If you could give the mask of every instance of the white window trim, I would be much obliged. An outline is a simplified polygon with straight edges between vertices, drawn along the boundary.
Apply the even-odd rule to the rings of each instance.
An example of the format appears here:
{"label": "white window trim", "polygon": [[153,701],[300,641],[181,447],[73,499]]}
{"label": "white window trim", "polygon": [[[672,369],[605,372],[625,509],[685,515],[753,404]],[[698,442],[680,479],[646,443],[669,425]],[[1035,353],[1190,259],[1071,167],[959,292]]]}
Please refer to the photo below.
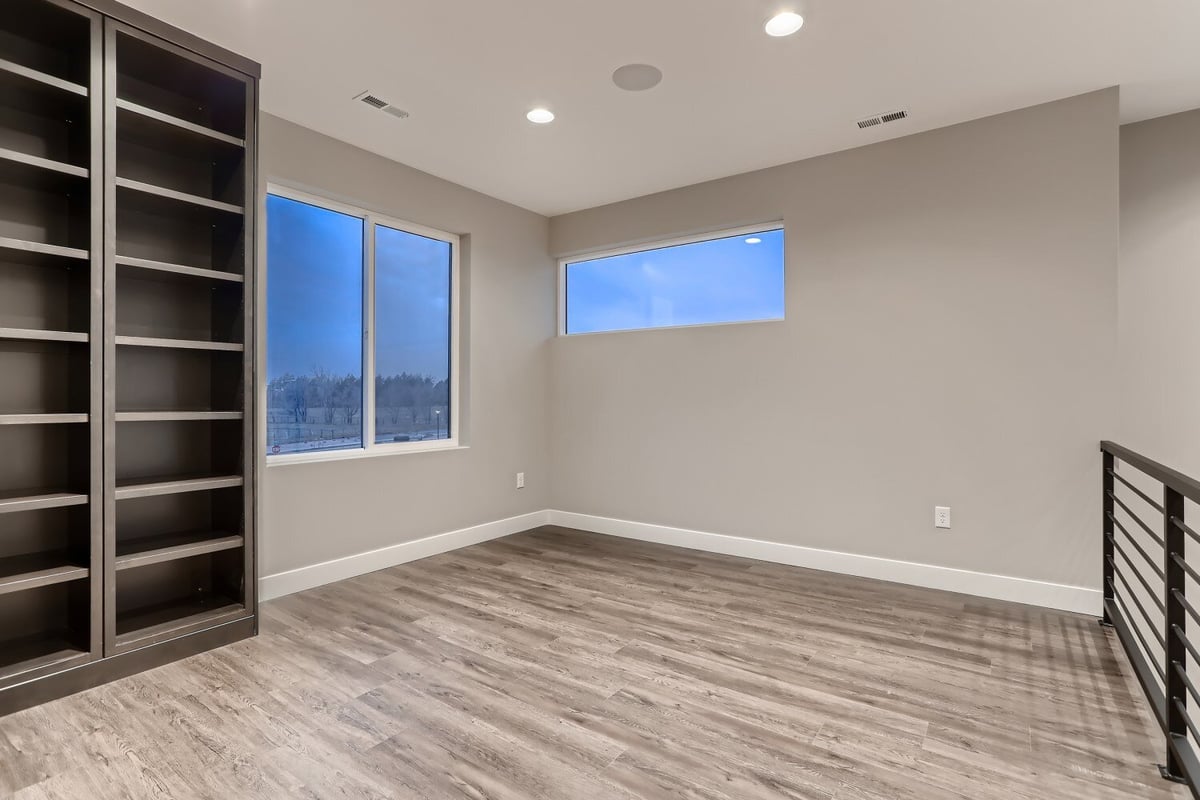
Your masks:
{"label": "white window trim", "polygon": [[[363,447],[274,454],[267,451],[266,396],[266,381],[261,385],[263,422],[258,444],[259,452],[264,453],[267,467],[328,461],[466,449],[460,441],[460,365],[461,291],[460,268],[461,239],[459,235],[413,223],[272,181],[267,184],[267,193],[343,214],[363,220],[364,253],[363,276],[363,400],[362,417]],[[375,443],[375,284],[374,229],[376,225],[446,242],[451,245],[450,393],[449,403],[450,437],[446,439],[412,442]],[[262,350],[265,362],[268,344],[266,340],[266,284],[270,278],[270,265],[264,256],[265,271],[259,309],[262,326]]]}
{"label": "white window trim", "polygon": [[587,251],[560,258],[558,262],[558,336],[570,338],[585,336],[608,335],[689,328],[770,323],[783,321],[783,317],[765,319],[632,328],[609,331],[591,331],[575,333],[567,333],[567,284],[566,273],[568,264],[576,264],[594,260],[740,236],[745,236],[785,229],[782,219],[770,222],[727,229],[720,229],[663,240],[653,240],[601,251]]}

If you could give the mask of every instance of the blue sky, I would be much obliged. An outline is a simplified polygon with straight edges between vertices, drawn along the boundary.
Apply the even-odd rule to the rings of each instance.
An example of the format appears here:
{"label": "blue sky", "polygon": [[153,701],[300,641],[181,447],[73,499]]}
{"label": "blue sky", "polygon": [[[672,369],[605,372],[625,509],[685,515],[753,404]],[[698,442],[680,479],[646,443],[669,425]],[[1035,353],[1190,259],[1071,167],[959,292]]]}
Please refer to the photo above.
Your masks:
{"label": "blue sky", "polygon": [[[267,291],[268,381],[286,374],[309,374],[319,368],[333,375],[360,374],[362,361],[363,220],[274,195],[267,196],[268,287]],[[450,277],[450,244],[386,228],[378,227],[376,243],[377,372],[386,375],[408,372],[443,380],[448,376]]]}
{"label": "blue sky", "polygon": [[[569,264],[567,322],[570,333],[780,318],[784,317],[784,233],[779,229],[753,235],[760,243],[748,244],[746,235]],[[267,202],[268,289],[267,293],[268,381],[286,374],[310,374],[319,368],[334,376],[362,373],[363,220],[271,194]],[[384,376],[408,372],[442,380],[449,375],[450,244],[381,226],[376,228],[376,275],[377,371]]]}
{"label": "blue sky", "polygon": [[[784,231],[778,230],[567,264],[567,330],[572,333],[782,318],[784,314]],[[746,243],[749,238],[759,238],[759,243]]]}
{"label": "blue sky", "polygon": [[449,374],[449,328],[451,293],[451,244],[380,226],[376,226],[376,368],[379,375],[396,375],[404,372],[429,376],[436,380],[445,380]]}

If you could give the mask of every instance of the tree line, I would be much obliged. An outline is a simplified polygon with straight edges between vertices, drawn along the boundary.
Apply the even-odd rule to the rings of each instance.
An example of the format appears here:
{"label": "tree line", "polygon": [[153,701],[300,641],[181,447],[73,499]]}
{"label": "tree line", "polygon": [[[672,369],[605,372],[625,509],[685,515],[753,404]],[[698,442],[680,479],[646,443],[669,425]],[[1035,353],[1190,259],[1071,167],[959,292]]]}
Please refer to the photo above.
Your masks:
{"label": "tree line", "polygon": [[[362,377],[354,375],[334,376],[322,369],[316,369],[311,374],[301,375],[286,374],[268,382],[268,407],[273,415],[288,415],[295,424],[354,424],[362,413]],[[379,418],[391,417],[392,423],[431,421],[435,409],[449,406],[449,380],[435,380],[428,375],[402,374],[376,377],[376,413]]]}

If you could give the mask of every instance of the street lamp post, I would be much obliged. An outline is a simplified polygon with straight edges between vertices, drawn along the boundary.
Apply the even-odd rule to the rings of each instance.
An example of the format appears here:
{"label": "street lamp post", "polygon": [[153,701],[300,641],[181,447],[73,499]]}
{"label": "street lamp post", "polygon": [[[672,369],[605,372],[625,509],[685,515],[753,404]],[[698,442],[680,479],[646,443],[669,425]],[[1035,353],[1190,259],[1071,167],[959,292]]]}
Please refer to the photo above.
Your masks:
{"label": "street lamp post", "polygon": [[435,410],[434,412],[437,425],[437,439],[441,439],[440,430],[440,417],[441,413],[440,410]]}

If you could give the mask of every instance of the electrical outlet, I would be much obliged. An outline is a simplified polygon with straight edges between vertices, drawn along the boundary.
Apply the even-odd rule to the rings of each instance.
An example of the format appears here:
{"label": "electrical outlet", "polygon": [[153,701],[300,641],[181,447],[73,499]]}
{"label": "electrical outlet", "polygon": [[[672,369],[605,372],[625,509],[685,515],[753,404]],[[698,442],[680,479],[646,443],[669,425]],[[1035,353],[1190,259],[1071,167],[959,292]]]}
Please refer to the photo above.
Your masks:
{"label": "electrical outlet", "polygon": [[950,507],[935,507],[934,514],[934,523],[936,528],[947,529],[951,529],[951,511]]}
{"label": "electrical outlet", "polygon": [[525,488],[525,472],[518,472],[516,475],[516,488],[521,489]]}

